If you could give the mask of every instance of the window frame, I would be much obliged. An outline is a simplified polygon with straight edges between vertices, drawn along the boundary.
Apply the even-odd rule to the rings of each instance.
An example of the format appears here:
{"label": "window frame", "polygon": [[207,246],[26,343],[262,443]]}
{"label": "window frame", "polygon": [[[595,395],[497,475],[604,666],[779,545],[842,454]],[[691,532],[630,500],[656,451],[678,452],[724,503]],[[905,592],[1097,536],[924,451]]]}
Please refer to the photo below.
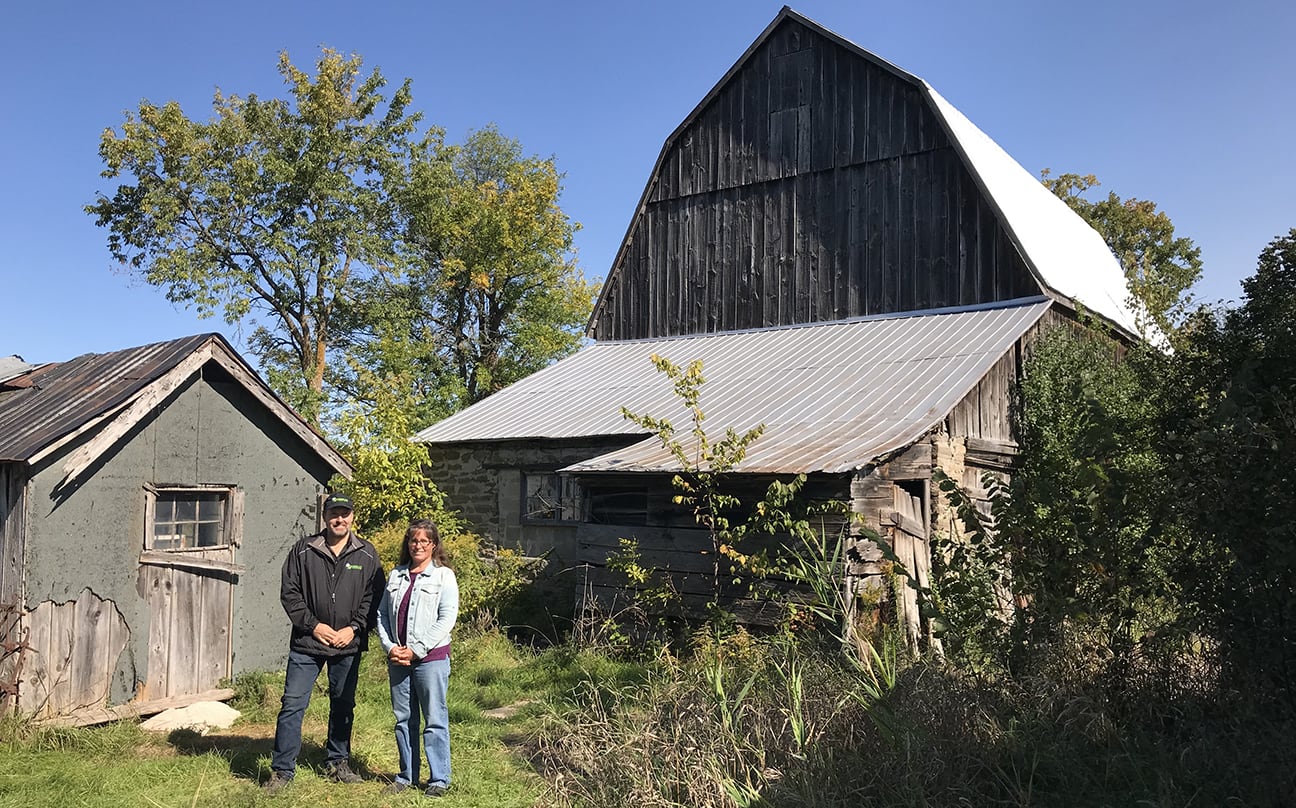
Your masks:
{"label": "window frame", "polygon": [[[564,525],[579,524],[583,519],[583,489],[574,475],[561,473],[547,469],[522,469],[520,484],[520,504],[521,522],[529,524],[552,525]],[[557,512],[557,516],[548,516],[536,515],[545,511],[531,508],[533,498],[542,495],[531,493],[530,480],[545,478],[554,481],[557,492],[557,500],[548,510]]]}
{"label": "window frame", "polygon": [[[143,550],[150,553],[195,553],[217,550],[232,550],[241,545],[243,514],[243,491],[233,484],[145,484],[145,508]],[[156,546],[157,512],[158,501],[168,495],[187,494],[217,494],[221,505],[221,542],[217,544],[168,547]],[[193,524],[203,524],[202,520],[195,518]]]}

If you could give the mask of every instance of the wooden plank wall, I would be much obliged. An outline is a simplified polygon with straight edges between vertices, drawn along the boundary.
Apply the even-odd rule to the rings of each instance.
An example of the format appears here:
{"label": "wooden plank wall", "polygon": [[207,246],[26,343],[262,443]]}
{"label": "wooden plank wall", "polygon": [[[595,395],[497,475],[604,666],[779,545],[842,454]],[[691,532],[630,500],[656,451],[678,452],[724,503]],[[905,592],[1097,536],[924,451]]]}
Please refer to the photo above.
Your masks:
{"label": "wooden plank wall", "polygon": [[[26,474],[21,464],[0,463],[0,642],[6,647],[12,647],[22,641],[21,617],[24,610],[23,597],[24,570],[23,566],[26,523]],[[10,712],[17,704],[14,695],[25,651],[16,650],[0,656],[0,715]]]}
{"label": "wooden plank wall", "polygon": [[87,588],[83,590],[77,600],[59,604],[47,600],[26,614],[23,621],[30,648],[24,661],[19,693],[19,707],[22,712],[38,716],[64,715],[85,707],[102,706],[107,700],[118,659],[130,636],[125,619],[112,601],[100,598]]}
{"label": "wooden plank wall", "polygon": [[26,474],[21,464],[0,463],[0,604],[10,604],[20,606],[22,601],[23,565],[26,524]]}
{"label": "wooden plank wall", "polygon": [[[583,523],[576,527],[579,567],[577,605],[583,609],[596,608],[604,615],[616,615],[633,604],[635,589],[621,572],[609,568],[608,557],[622,550],[622,538],[634,540],[641,565],[656,571],[655,581],[669,581],[686,616],[698,618],[706,617],[706,604],[715,599],[733,612],[741,622],[750,625],[771,625],[784,616],[781,607],[766,598],[752,597],[750,581],[734,582],[736,575],[730,571],[731,562],[721,558],[720,588],[715,587],[715,555],[710,535],[677,506],[649,508],[668,524],[627,526]],[[844,475],[822,475],[812,479],[802,490],[804,503],[846,499],[849,484]],[[762,497],[769,479],[734,480],[731,492],[751,505]],[[812,523],[829,539],[834,539],[845,527],[849,518],[843,513],[812,517]],[[790,539],[787,535],[775,534],[746,538],[742,551],[750,554],[765,548],[775,551]],[[773,574],[754,583],[761,594],[788,593],[795,589],[791,581]],[[656,487],[650,491],[650,502],[668,502],[674,491],[670,487],[668,475],[656,475]]]}
{"label": "wooden plank wall", "polygon": [[1004,442],[1016,441],[1017,432],[1013,419],[1012,410],[1019,363],[1019,350],[1015,348],[1004,355],[987,373],[972,391],[952,410],[947,419],[947,428],[952,437],[973,438]]}
{"label": "wooden plank wall", "polygon": [[643,338],[824,321],[881,313],[987,302],[1037,294],[1040,290],[915,85],[790,20],[777,30],[675,141],[651,181],[651,193],[612,272],[592,328],[598,339]]}
{"label": "wooden plank wall", "polygon": [[147,701],[200,692],[215,688],[221,679],[229,675],[231,578],[219,570],[201,570],[192,568],[147,566],[141,569],[141,584],[149,605],[149,643],[147,679],[138,697]]}

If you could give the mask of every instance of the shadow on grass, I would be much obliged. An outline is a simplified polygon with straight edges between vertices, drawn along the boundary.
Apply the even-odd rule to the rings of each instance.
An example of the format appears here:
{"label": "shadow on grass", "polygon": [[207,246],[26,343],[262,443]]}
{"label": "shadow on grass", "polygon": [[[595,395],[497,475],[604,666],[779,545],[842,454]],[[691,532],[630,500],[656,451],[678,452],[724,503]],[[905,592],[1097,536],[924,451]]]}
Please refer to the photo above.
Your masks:
{"label": "shadow on grass", "polygon": [[[168,735],[167,741],[179,754],[197,756],[213,753],[220,755],[229,761],[231,773],[236,777],[260,782],[269,775],[268,763],[273,753],[274,736],[255,737],[244,735],[214,733],[203,735],[190,729],[176,729]],[[297,763],[298,768],[311,768],[321,777],[325,776],[325,750],[319,743],[304,739]],[[376,773],[354,758],[350,762],[353,770],[365,780],[388,782],[390,778]]]}

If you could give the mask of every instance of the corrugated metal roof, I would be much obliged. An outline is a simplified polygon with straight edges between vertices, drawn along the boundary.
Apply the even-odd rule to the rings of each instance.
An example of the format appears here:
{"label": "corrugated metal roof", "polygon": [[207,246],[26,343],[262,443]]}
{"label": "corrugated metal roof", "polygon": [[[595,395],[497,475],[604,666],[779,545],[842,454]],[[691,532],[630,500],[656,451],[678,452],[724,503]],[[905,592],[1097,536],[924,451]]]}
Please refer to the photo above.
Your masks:
{"label": "corrugated metal roof", "polygon": [[268,388],[256,373],[218,333],[196,335],[103,354],[87,354],[65,362],[40,366],[0,382],[0,461],[29,461],[67,436],[99,420],[114,417],[128,408],[148,387],[174,371],[185,372],[181,363],[211,343],[207,361],[217,361],[253,394],[336,469],[347,476],[352,470],[346,460]]}
{"label": "corrugated metal roof", "polygon": [[0,385],[0,460],[25,461],[43,448],[95,418],[113,411],[216,334],[195,336],[102,354],[87,354],[65,362],[49,364],[25,375],[15,377]]}
{"label": "corrugated metal roof", "polygon": [[[649,358],[656,353],[679,365],[701,359],[705,379],[700,402],[708,432],[714,441],[729,427],[741,432],[764,423],[766,433],[752,445],[739,471],[759,473],[839,472],[858,468],[891,451],[907,446],[941,420],[1051,304],[1039,298],[991,308],[887,316],[804,326],[652,340],[597,343],[418,433],[416,441],[435,443],[644,434],[642,428],[621,417],[620,408],[671,420],[681,434],[689,431],[688,417],[665,375],[656,371]],[[568,467],[572,471],[678,471],[672,457],[653,436],[626,448]]]}

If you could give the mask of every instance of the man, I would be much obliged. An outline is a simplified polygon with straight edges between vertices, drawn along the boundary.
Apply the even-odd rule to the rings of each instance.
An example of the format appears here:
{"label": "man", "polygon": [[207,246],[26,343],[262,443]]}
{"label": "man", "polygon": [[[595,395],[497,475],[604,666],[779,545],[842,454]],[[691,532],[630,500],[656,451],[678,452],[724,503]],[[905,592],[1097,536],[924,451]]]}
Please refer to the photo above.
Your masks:
{"label": "man", "polygon": [[337,782],[354,783],[362,779],[349,768],[350,746],[360,655],[367,647],[369,632],[374,626],[385,577],[375,546],[355,535],[351,529],[354,516],[352,499],[333,493],[324,500],[325,530],[299,540],[290,551],[282,567],[281,601],[292,625],[282,706],[278,716],[268,790],[277,791],[293,779],[300,750],[303,718],[315,682],[323,668],[328,667],[330,706],[326,748],[325,773]]}

